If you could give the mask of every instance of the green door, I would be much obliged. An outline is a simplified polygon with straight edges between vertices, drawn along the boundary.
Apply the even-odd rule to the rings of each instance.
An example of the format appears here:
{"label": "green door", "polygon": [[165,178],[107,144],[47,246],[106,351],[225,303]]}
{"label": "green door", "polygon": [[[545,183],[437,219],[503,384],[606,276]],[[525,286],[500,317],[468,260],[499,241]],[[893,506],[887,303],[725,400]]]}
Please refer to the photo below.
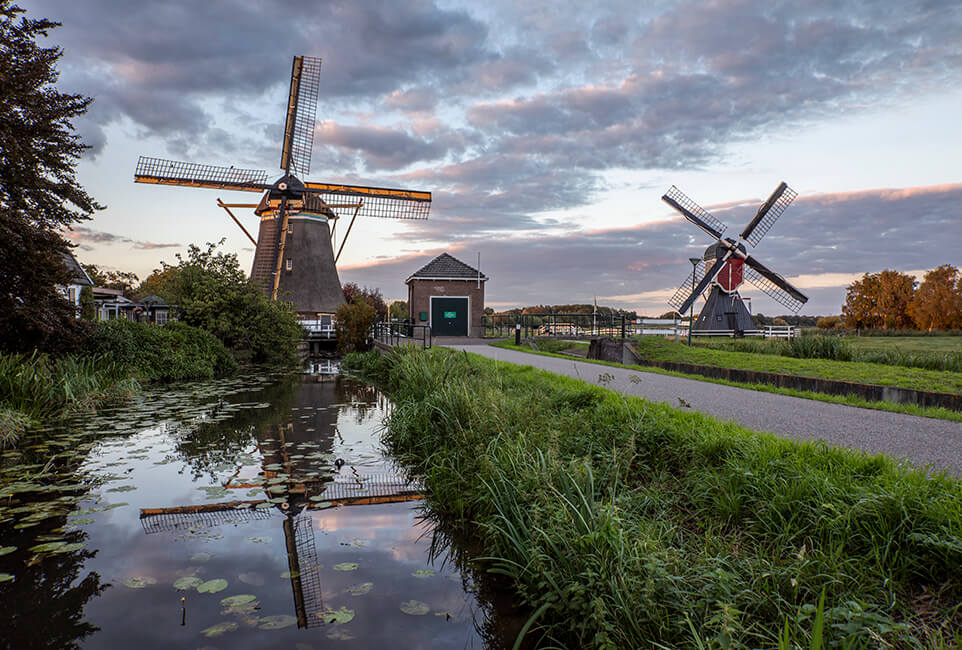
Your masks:
{"label": "green door", "polygon": [[468,298],[432,297],[431,302],[432,317],[431,322],[431,332],[433,336],[468,336]]}

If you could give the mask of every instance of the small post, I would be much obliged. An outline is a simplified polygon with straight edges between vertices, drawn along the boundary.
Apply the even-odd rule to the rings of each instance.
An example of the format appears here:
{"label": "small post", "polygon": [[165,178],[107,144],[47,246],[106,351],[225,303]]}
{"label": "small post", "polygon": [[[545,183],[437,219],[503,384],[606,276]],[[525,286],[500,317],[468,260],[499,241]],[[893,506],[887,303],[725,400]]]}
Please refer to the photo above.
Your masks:
{"label": "small post", "polygon": [[515,345],[520,346],[521,344],[521,324],[517,322],[515,330]]}
{"label": "small post", "polygon": [[693,318],[693,312],[695,300],[695,281],[698,261],[702,261],[698,258],[689,258],[689,261],[693,264],[692,285],[692,301],[690,307],[690,313],[688,333],[688,346],[691,347],[692,343],[692,333],[694,321]]}

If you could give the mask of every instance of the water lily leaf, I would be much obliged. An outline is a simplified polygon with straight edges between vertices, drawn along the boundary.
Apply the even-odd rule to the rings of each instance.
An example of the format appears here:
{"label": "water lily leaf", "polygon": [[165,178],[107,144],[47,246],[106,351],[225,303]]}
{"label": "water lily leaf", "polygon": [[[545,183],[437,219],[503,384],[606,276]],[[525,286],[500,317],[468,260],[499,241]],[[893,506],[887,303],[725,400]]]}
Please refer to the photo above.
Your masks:
{"label": "water lily leaf", "polygon": [[76,518],[68,519],[68,524],[73,526],[77,526],[88,525],[96,522],[91,518],[78,517]]}
{"label": "water lily leaf", "polygon": [[254,543],[270,543],[273,539],[269,536],[265,536],[261,537],[252,536],[247,538],[247,541]]}
{"label": "water lily leaf", "polygon": [[55,541],[42,544],[36,545],[30,548],[30,550],[36,553],[51,552],[55,552],[67,544],[63,541]]}
{"label": "water lily leaf", "polygon": [[178,579],[172,584],[175,589],[184,591],[194,589],[205,582],[202,579],[195,576],[186,576]]}
{"label": "water lily leaf", "polygon": [[123,485],[107,489],[106,492],[124,492],[133,491],[138,489],[136,486],[127,484],[128,485]]}
{"label": "water lily leaf", "polygon": [[0,556],[1,556],[14,552],[19,547],[13,546],[6,546],[4,547],[0,547]]}
{"label": "water lily leaf", "polygon": [[286,486],[282,485],[273,485],[268,488],[270,493],[277,494],[282,494],[287,492]]}
{"label": "water lily leaf", "polygon": [[11,574],[5,573],[0,573],[0,583],[11,581],[15,579],[15,576]]}
{"label": "water lily leaf", "polygon": [[269,503],[274,504],[279,504],[287,502],[287,498],[285,497],[276,497],[268,500]]}
{"label": "water lily leaf", "polygon": [[271,630],[282,629],[293,625],[298,621],[295,617],[288,615],[274,615],[260,618],[258,628],[264,630]]}
{"label": "water lily leaf", "polygon": [[194,555],[190,558],[192,562],[205,562],[209,561],[212,557],[210,553],[206,552],[199,552]]}
{"label": "water lily leaf", "polygon": [[219,636],[227,632],[236,630],[239,627],[237,623],[232,621],[226,621],[207,628],[201,632],[204,636],[210,638]]}
{"label": "water lily leaf", "polygon": [[400,610],[407,615],[418,616],[425,615],[430,611],[430,607],[426,603],[415,600],[410,600],[400,603]]}
{"label": "water lily leaf", "polygon": [[256,596],[248,594],[243,594],[241,595],[237,595],[225,598],[220,601],[220,604],[225,607],[234,608],[250,603],[256,600]]}
{"label": "water lily leaf", "polygon": [[129,588],[136,589],[144,588],[148,585],[156,584],[158,582],[155,578],[148,576],[136,576],[128,579],[123,584]]}
{"label": "water lily leaf", "polygon": [[436,575],[437,573],[436,571],[428,569],[420,569],[411,574],[418,578],[427,578]]}
{"label": "water lily leaf", "polygon": [[333,628],[326,634],[327,638],[334,640],[353,640],[355,637],[348,631],[344,629],[340,628]]}
{"label": "water lily leaf", "polygon": [[219,578],[215,579],[209,580],[197,586],[197,591],[200,593],[217,593],[227,588],[228,584],[227,580]]}
{"label": "water lily leaf", "polygon": [[259,574],[251,572],[252,573],[243,573],[238,576],[239,580],[244,583],[255,586],[260,586],[264,585],[265,581],[263,577]]}
{"label": "water lily leaf", "polygon": [[333,569],[339,571],[352,571],[356,570],[360,567],[357,563],[349,562],[343,562],[345,563],[340,563],[333,566]]}
{"label": "water lily leaf", "polygon": [[369,582],[365,582],[348,587],[347,590],[352,596],[359,596],[367,594],[373,587],[373,583]]}
{"label": "water lily leaf", "polygon": [[353,620],[355,616],[355,610],[344,607],[340,607],[339,609],[335,610],[328,609],[318,615],[326,624],[343,625]]}

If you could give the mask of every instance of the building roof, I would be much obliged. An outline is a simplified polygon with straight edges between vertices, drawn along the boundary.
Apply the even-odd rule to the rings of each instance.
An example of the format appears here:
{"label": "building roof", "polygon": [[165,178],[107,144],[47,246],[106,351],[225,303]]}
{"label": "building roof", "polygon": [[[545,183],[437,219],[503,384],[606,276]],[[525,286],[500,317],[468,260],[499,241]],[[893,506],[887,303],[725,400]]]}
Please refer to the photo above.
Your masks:
{"label": "building roof", "polygon": [[443,253],[437,257],[409,277],[405,282],[418,279],[455,279],[474,280],[479,278],[483,281],[489,279],[484,274],[480,274],[478,270],[460,261],[447,253]]}
{"label": "building roof", "polygon": [[72,283],[75,284],[85,286],[93,286],[92,280],[76,259],[70,252],[66,252],[63,256],[65,265],[66,265],[72,276]]}

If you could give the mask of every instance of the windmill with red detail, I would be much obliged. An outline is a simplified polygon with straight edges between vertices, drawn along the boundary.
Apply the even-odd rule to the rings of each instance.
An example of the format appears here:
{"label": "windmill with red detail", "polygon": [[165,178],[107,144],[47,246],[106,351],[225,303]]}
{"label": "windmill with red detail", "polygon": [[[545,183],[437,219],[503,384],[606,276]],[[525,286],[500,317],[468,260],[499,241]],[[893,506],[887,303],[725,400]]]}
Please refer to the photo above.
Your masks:
{"label": "windmill with red detail", "polygon": [[758,210],[754,217],[741,232],[737,240],[722,236],[727,226],[697,204],[673,185],[661,199],[717,241],[705,250],[702,261],[695,265],[693,271],[668,302],[683,315],[701,295],[710,289],[706,302],[693,326],[694,331],[725,333],[738,336],[757,330],[738,290],[745,280],[795,313],[809,299],[780,275],[769,269],[747,252],[746,242],[754,248],[797,196],[796,192],[782,182]]}

